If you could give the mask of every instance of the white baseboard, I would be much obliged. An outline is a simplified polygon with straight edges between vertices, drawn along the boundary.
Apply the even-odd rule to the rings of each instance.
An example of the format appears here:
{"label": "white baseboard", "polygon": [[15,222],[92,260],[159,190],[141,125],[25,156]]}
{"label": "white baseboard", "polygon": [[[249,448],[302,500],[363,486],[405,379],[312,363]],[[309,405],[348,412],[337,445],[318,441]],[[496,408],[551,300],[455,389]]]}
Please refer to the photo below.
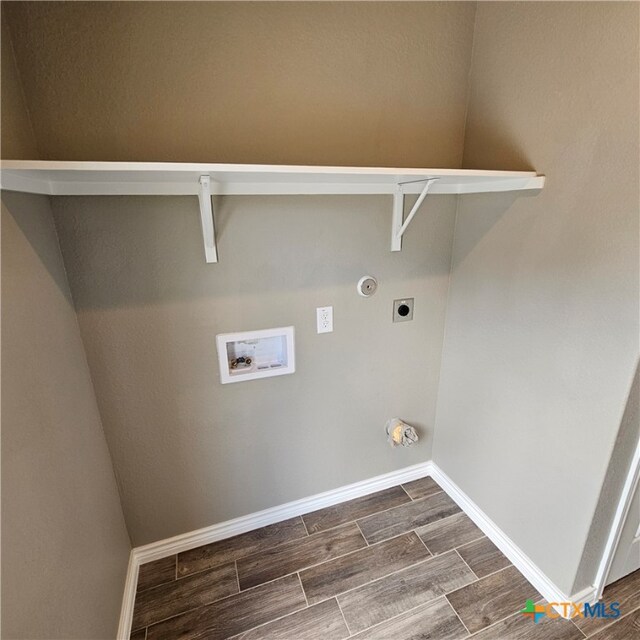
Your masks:
{"label": "white baseboard", "polygon": [[569,596],[565,595],[544,573],[432,460],[312,496],[267,509],[231,520],[146,545],[134,548],[131,553],[118,632],[118,640],[128,640],[130,635],[138,572],[140,565],[265,526],[427,476],[431,476],[511,562],[532,584],[548,602],[593,602],[596,598],[595,586]]}
{"label": "white baseboard", "polygon": [[[593,603],[596,599],[596,587],[590,587],[578,593],[567,595],[551,581],[545,573],[503,532],[436,464],[432,463],[431,476],[458,505],[463,511],[482,531],[539,592],[549,603],[574,602],[586,602]],[[558,607],[557,611],[562,614],[562,609]]]}
{"label": "white baseboard", "polygon": [[133,549],[130,554],[124,590],[121,610],[117,634],[117,640],[129,640],[130,636],[137,585],[139,568],[140,564],[136,559],[134,553],[135,549]]}
{"label": "white baseboard", "polygon": [[301,515],[414,480],[431,475],[432,463],[428,461],[318,494],[224,522],[142,546],[134,548],[131,553],[118,632],[118,640],[129,640],[139,566],[148,562],[172,555]]}

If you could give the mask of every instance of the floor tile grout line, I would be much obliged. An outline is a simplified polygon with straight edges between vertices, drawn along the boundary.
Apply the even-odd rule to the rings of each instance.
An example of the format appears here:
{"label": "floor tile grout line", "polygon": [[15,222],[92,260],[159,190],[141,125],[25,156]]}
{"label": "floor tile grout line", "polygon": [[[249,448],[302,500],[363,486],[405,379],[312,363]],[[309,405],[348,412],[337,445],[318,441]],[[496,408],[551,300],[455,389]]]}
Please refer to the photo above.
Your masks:
{"label": "floor tile grout line", "polygon": [[296,571],[296,575],[298,579],[306,604],[306,607],[309,608],[309,603],[305,589],[301,579],[300,573]]}
{"label": "floor tile grout line", "polygon": [[[355,635],[351,633],[350,629],[338,600],[337,596],[332,596],[307,607],[298,609],[297,610],[277,617],[273,619],[237,633],[229,638],[235,637],[266,626],[272,623],[297,614],[308,609],[321,605],[331,600],[335,600],[343,618],[349,634],[348,639]],[[406,611],[410,611],[424,604],[431,603],[439,597],[445,597],[443,596],[439,596],[425,603],[423,603]],[[377,624],[379,624],[398,617],[407,612],[403,612]],[[374,625],[362,630],[363,631],[370,629],[378,625]],[[302,586],[303,593],[306,600],[306,594]]]}
{"label": "floor tile grout line", "polygon": [[[509,566],[505,567],[480,578],[479,577],[476,581],[469,583],[469,584],[462,587],[460,587],[460,589],[464,589],[468,586],[476,584],[483,580],[500,572],[509,569],[510,567],[514,567],[514,565],[510,564]],[[474,634],[489,628],[502,621],[515,615],[521,612],[515,612],[514,614],[510,614],[492,623],[486,627],[484,627],[475,632],[474,633]],[[458,590],[457,588],[456,590],[449,592],[445,595],[450,604],[454,610],[455,612],[455,608],[448,598],[448,595],[452,594],[453,592]],[[464,563],[464,560],[457,551],[457,549],[453,549],[463,561]],[[468,568],[477,576],[470,567]],[[465,562],[465,564],[469,565]],[[522,574],[518,571],[518,573]],[[456,614],[458,613],[456,610]],[[465,627],[466,629],[466,624]]]}
{"label": "floor tile grout line", "polygon": [[473,635],[476,635],[502,623],[507,620],[514,618],[522,612],[517,611],[507,615],[506,616],[475,632]]}
{"label": "floor tile grout line", "polygon": [[[461,508],[452,501],[452,502],[457,510],[449,515],[447,516],[441,517],[421,525],[416,525],[412,523],[407,526],[413,525],[413,528],[408,529],[402,533],[406,533],[415,531],[443,521],[461,513],[464,513]],[[374,541],[373,544],[376,544],[403,534],[401,533],[397,533],[387,538],[383,538],[379,540]],[[409,504],[417,504],[420,502],[425,501],[437,494],[433,494],[432,496],[401,505],[400,506],[406,506]],[[356,521],[358,524],[362,521],[374,516],[378,514],[373,514],[364,518],[361,518]],[[378,531],[374,531],[373,535],[377,534],[389,527],[384,527]],[[443,490],[443,494],[448,497],[448,495]]]}
{"label": "floor tile grout line", "polygon": [[[156,586],[164,586],[175,582],[179,582],[191,577],[210,571],[217,569],[219,569],[225,565],[230,565],[237,560],[228,560],[222,563],[217,564],[195,572],[186,574],[181,576],[180,575],[174,580],[169,581]],[[149,590],[148,588],[143,591]]]}
{"label": "floor tile grout line", "polygon": [[386,619],[364,628],[349,636],[350,637],[357,635],[366,631],[370,631],[382,625],[399,618],[404,615],[409,613],[421,607],[432,603],[439,598],[444,596],[439,596],[423,603],[421,603],[402,612],[394,615]]}
{"label": "floor tile grout line", "polygon": [[[422,528],[430,527],[432,525],[439,524],[454,517],[462,515],[460,514],[466,515],[462,509],[460,509],[460,510],[450,515],[430,523],[428,523],[417,528],[423,529]],[[484,537],[483,533],[480,537]]]}
{"label": "floor tile grout line", "polygon": [[314,564],[306,565],[281,576],[256,584],[241,591],[243,592],[256,587],[273,582],[278,579],[286,577],[311,569],[315,568],[329,562],[343,558],[349,555],[369,548],[367,545],[328,559],[323,560],[319,562],[315,562]]}
{"label": "floor tile grout line", "polygon": [[[272,619],[262,623],[236,633],[232,636],[229,636],[226,640],[240,636],[251,631],[264,627],[272,623],[297,614],[310,608],[315,605],[309,606],[304,588],[301,581],[300,577],[298,576],[303,595],[308,606],[303,607],[276,617]],[[296,575],[292,573],[287,575]]]}
{"label": "floor tile grout line", "polygon": [[[437,556],[431,556],[405,567],[366,582],[359,585],[325,598],[313,604],[319,604],[335,597],[336,599],[351,592],[370,585],[399,573],[403,571],[411,569],[421,564],[423,564],[435,559],[436,557],[441,558],[448,553],[454,553],[455,550],[451,550]],[[429,602],[433,602],[434,600],[447,595],[465,587],[471,584],[475,584],[476,580],[462,586],[440,594],[416,606],[420,606]]]}
{"label": "floor tile grout line", "polygon": [[[459,545],[454,548],[457,550],[466,547],[478,542],[483,539],[485,538],[491,542],[491,540],[484,534],[483,534],[477,538],[464,543]],[[500,551],[499,548],[498,551]]]}
{"label": "floor tile grout line", "polygon": [[311,607],[303,607],[276,617],[272,619],[244,630],[237,632],[232,636],[228,636],[223,640],[230,640],[239,636],[242,636],[247,633],[266,626],[274,622],[277,622],[286,618],[297,614],[301,612],[305,611]]}
{"label": "floor tile grout line", "polygon": [[453,547],[453,549],[458,550],[466,546],[470,545],[479,541],[485,538],[491,542],[491,540],[484,534],[483,534],[479,536],[479,537],[459,545],[455,547]]}
{"label": "floor tile grout line", "polygon": [[367,547],[371,546],[369,543],[369,542],[363,532],[357,520],[353,521],[356,525],[365,542]]}
{"label": "floor tile grout line", "polygon": [[176,582],[176,579],[172,579],[165,582],[160,583],[156,585],[151,586],[141,590],[136,590],[136,596],[156,588],[159,587],[165,586],[172,583]]}
{"label": "floor tile grout line", "polygon": [[435,557],[434,555],[423,540],[422,539],[417,532],[417,529],[413,529],[411,532],[416,534],[416,535],[422,544],[430,555],[430,557]]}
{"label": "floor tile grout line", "polygon": [[[394,509],[399,509],[407,506],[411,504],[420,502],[425,501],[432,497],[441,493],[448,495],[442,488],[441,490],[423,498],[413,499],[407,494],[409,500],[398,505],[379,510],[358,518],[348,522],[358,522],[377,515],[388,512]],[[404,489],[401,484],[396,486],[398,486]],[[335,528],[341,525],[336,525],[336,527],[330,527]],[[326,532],[331,529],[325,529]]]}
{"label": "floor tile grout line", "polygon": [[[437,554],[433,553],[429,548],[425,541],[418,535],[418,536],[431,555],[431,557],[434,557],[443,555],[448,552],[453,550],[453,549]],[[413,530],[416,531],[417,534],[417,530]]]}
{"label": "floor tile grout line", "polygon": [[[500,572],[506,570],[510,568],[515,568],[521,576],[526,578],[524,579],[531,584],[529,581],[512,563],[508,563],[510,564],[490,573],[478,578],[478,581],[483,580],[490,577],[495,575]],[[476,576],[477,574],[474,572]],[[537,588],[536,591],[537,593]]]}
{"label": "floor tile grout line", "polygon": [[578,631],[585,639],[588,637],[575,623],[571,617],[569,620],[569,621]]}
{"label": "floor tile grout line", "polygon": [[[176,554],[176,560],[177,570],[179,564],[178,559],[179,555],[187,553],[228,540],[279,524],[287,521],[285,520],[248,530],[248,531],[198,546]],[[255,551],[246,555],[241,555],[234,560],[241,560],[251,555],[268,551],[276,547],[281,545],[306,539],[309,535],[306,525],[301,515],[291,518],[291,520],[300,519],[305,530],[305,534],[287,539],[259,551]],[[186,573],[178,579],[197,574],[210,569],[218,567],[231,562],[231,560],[226,560],[199,570]]]}
{"label": "floor tile grout line", "polygon": [[[370,630],[389,621],[415,610],[422,606],[433,603],[440,598],[446,599],[449,604],[469,635],[471,634],[453,606],[447,596],[456,591],[479,581],[476,576],[476,580],[465,585],[440,594],[434,597],[391,617],[380,622],[365,628],[357,632],[358,633]],[[455,548],[437,555],[433,556],[404,569],[400,569],[392,573],[377,579],[370,581],[352,589],[340,593],[333,596],[337,599],[341,596],[350,592],[371,584],[407,569],[413,568],[419,564],[425,563],[438,557],[441,557],[449,553],[456,553]],[[515,614],[510,614],[488,626],[492,626]],[[331,599],[330,597],[320,602]],[[477,575],[471,570],[474,576]]]}
{"label": "floor tile grout line", "polygon": [[[490,628],[496,625],[521,613],[521,611],[517,611],[515,612],[507,615],[500,619],[495,621],[483,628],[476,631],[472,634],[471,635],[473,636]],[[448,599],[448,595],[449,595],[454,592],[453,591],[446,594],[445,595],[450,604],[454,610],[455,612],[455,608],[453,605]],[[506,567],[504,568],[499,570],[489,575],[494,575],[509,568],[510,567]],[[479,579],[478,581],[482,580],[485,578],[490,576],[483,576],[485,577]],[[474,582],[472,583],[468,583],[471,584],[477,584]],[[540,600],[535,601],[539,603]],[[542,601],[545,598],[541,598]],[[460,587],[462,588],[460,589],[464,588],[466,587]],[[466,629],[466,624],[465,627]]]}
{"label": "floor tile grout line", "polygon": [[[348,525],[355,524],[362,536],[366,545],[366,546],[354,550],[329,559],[320,561],[313,564],[307,565],[289,573],[278,577],[285,577],[294,573],[308,570],[309,569],[314,568],[328,562],[342,558],[353,553],[356,553],[363,550],[363,549],[375,547],[377,545],[384,543],[399,537],[403,535],[414,533],[418,538],[430,555],[430,557],[435,557],[435,554],[433,554],[421,538],[417,532],[418,527],[413,529],[408,530],[377,542],[370,542],[366,537],[361,528],[359,522],[360,518],[359,520],[353,520],[322,531],[317,532],[308,536],[310,538],[317,535],[330,531],[339,527],[347,527]],[[298,543],[308,538],[302,537],[294,540],[285,542],[275,546],[256,553],[241,557],[237,560],[245,560],[252,556],[258,556],[267,552],[271,551],[276,548],[280,546],[291,543],[291,544]],[[459,512],[451,515],[434,521],[433,523],[428,523],[431,524],[443,521],[458,514]],[[262,584],[266,584],[275,580],[279,578],[272,578],[274,579],[264,582],[249,588],[254,588]],[[448,551],[437,555],[443,555],[454,549]],[[411,504],[407,502],[406,504]],[[386,511],[391,509],[387,509]],[[382,513],[382,511],[378,513]]]}
{"label": "floor tile grout line", "polygon": [[453,551],[457,554],[460,559],[464,564],[472,573],[476,578],[476,582],[480,580],[480,578],[477,573],[476,573],[461,555],[456,547]]}
{"label": "floor tile grout line", "polygon": [[449,599],[448,598],[446,593],[444,597],[457,618],[463,626],[467,633],[468,637],[472,635],[465,623],[463,621],[459,614]]}
{"label": "floor tile grout line", "polygon": [[313,604],[317,604],[346,594],[363,587],[368,586],[380,580],[387,578],[400,572],[409,569],[433,559],[433,557],[430,557],[420,560],[406,567],[401,568],[377,578],[372,579],[357,586],[326,597]]}
{"label": "floor tile grout line", "polygon": [[[420,538],[429,551],[433,556],[440,556],[455,550],[456,551],[466,546],[483,539],[484,538],[489,538],[483,534],[481,536],[470,541],[443,551],[441,552],[435,553],[431,550],[427,544],[418,532],[418,528],[414,529],[414,530]],[[435,523],[439,523],[441,521],[435,521]],[[452,515],[447,517],[453,517]],[[429,526],[428,524],[424,526]]]}
{"label": "floor tile grout line", "polygon": [[[166,587],[169,585],[178,584],[184,581],[189,578],[202,574],[208,571],[218,570],[222,567],[226,565],[231,565],[232,563],[238,561],[228,561],[224,563],[207,569],[183,576],[180,576],[175,579],[167,581],[140,591],[136,591],[136,599],[138,595],[144,594],[152,590],[157,589],[161,587]],[[237,566],[236,571],[237,573]],[[134,607],[135,610],[135,604]]]}
{"label": "floor tile grout line", "polygon": [[[273,549],[286,544],[295,543],[299,543],[316,534],[308,534],[282,542],[273,546],[251,553],[247,555],[242,555],[234,560],[228,560],[224,562],[217,564],[211,566],[191,573],[186,574],[177,578],[179,580],[192,576],[200,574],[213,569],[219,568],[224,565],[234,562],[242,561],[254,555],[258,555],[266,553],[272,551]],[[207,546],[206,544],[201,546]]]}
{"label": "floor tile grout line", "polygon": [[350,628],[339,601],[336,595],[334,598],[339,609],[345,624],[348,634],[348,638],[352,637],[353,633],[352,633]]}
{"label": "floor tile grout line", "polygon": [[[376,582],[387,578],[403,571],[408,570],[418,565],[426,563],[437,558],[441,558],[448,554],[456,553],[455,548],[436,556],[432,555],[426,558],[417,561],[405,567],[396,570],[365,582],[357,586],[327,597],[312,604],[309,604],[309,606],[314,606],[321,603],[331,599],[336,598],[342,595],[349,593],[358,589],[372,584]],[[311,566],[313,567],[307,567],[287,574],[259,584],[244,590],[240,593],[244,593],[251,589],[255,589],[259,587],[293,575],[298,575],[304,570],[322,565],[324,562]],[[367,548],[368,547],[362,547],[362,548],[352,552],[343,555],[333,559],[325,561],[326,562],[330,562],[335,559],[342,558],[352,553],[356,553]],[[457,588],[446,592],[440,595],[446,595],[464,587],[459,587]],[[467,584],[472,584],[478,581],[478,578],[475,581]],[[226,596],[224,599],[232,596]],[[506,569],[506,567],[498,571]],[[299,577],[301,582],[301,576],[299,576]],[[405,535],[404,533],[399,535]],[[236,593],[231,595],[237,595]],[[202,606],[208,606],[207,604]],[[474,576],[476,575],[474,572]],[[306,591],[305,596],[306,598]]]}
{"label": "floor tile grout line", "polygon": [[[287,575],[315,567],[326,562],[329,562],[345,556],[362,550],[370,546],[368,542],[362,533],[356,521],[352,521],[339,526],[344,527],[351,525],[355,525],[362,536],[365,546],[360,547],[356,549],[351,550],[334,557],[301,567],[296,570],[284,575]],[[237,559],[240,561],[244,561],[249,559],[254,556],[258,556],[266,554],[272,551],[279,546],[284,546],[284,544],[290,544],[285,542],[283,545],[278,545],[257,553]],[[310,535],[309,538],[320,535],[326,533],[326,531],[322,531]],[[301,538],[303,539],[291,541],[291,544],[295,543],[297,544],[303,541],[307,540],[307,538]],[[266,581],[269,582],[278,579],[274,577],[272,580]],[[398,534],[398,536],[394,536],[394,538],[399,536],[405,534]],[[385,540],[381,542],[387,542]]]}
{"label": "floor tile grout line", "polygon": [[[391,538],[373,544],[347,553],[337,557],[299,570],[300,571],[305,571],[309,569],[314,568],[333,561],[374,547],[390,541],[391,540],[413,533],[413,531],[407,531]],[[407,566],[389,573],[382,577],[388,576],[431,559],[435,556],[430,555]],[[360,586],[374,582],[382,578],[376,578],[367,582]],[[340,594],[345,593],[352,590],[352,588],[344,592],[340,592]],[[325,599],[329,599],[335,596],[329,596]]]}
{"label": "floor tile grout line", "polygon": [[[143,589],[138,589],[139,579],[138,575],[138,581],[136,584],[136,595],[157,587],[163,586],[174,582],[179,579],[177,576],[177,554],[174,554],[176,558],[176,568],[174,573],[175,577],[164,582],[161,582],[145,588]],[[149,563],[145,563],[139,567],[141,567],[155,561],[150,561]],[[159,558],[159,560],[165,559],[172,556],[167,556],[164,558]]]}
{"label": "floor tile grout line", "polygon": [[[516,612],[511,613],[500,619],[474,632],[471,636],[472,637],[484,632],[489,629],[500,624],[509,619],[513,618],[523,612],[519,611],[514,611]],[[451,605],[454,610],[456,609]]]}
{"label": "floor tile grout line", "polygon": [[[241,591],[240,593],[244,594],[253,589],[256,589],[265,585],[271,584],[279,580],[293,576],[299,573],[305,569],[293,571],[282,576],[278,576],[278,577],[247,588]],[[236,593],[232,595],[237,595]],[[318,565],[313,565],[316,566]]]}
{"label": "floor tile grout line", "polygon": [[[247,588],[241,591],[242,592],[273,582],[276,580],[309,570],[345,557],[372,548],[400,537],[412,534],[414,530],[410,530],[387,539],[349,551],[341,555],[293,570],[288,573]],[[418,564],[434,557],[431,554],[429,557],[419,560],[405,568]],[[392,573],[402,570],[402,568],[393,572]],[[371,581],[372,582],[378,579],[377,578]]]}
{"label": "floor tile grout line", "polygon": [[357,519],[357,520],[361,520],[381,514],[381,513],[385,513],[394,509],[399,509],[406,506],[428,500],[428,499],[433,497],[441,493],[447,495],[444,490],[440,490],[440,491],[425,497],[414,499],[409,496],[409,501],[403,503],[399,505],[378,511],[367,515]]}
{"label": "floor tile grout line", "polygon": [[[240,593],[245,593],[251,590],[303,572],[309,569],[315,568],[322,565],[345,557],[349,555],[354,554],[396,538],[412,533],[412,531],[408,531],[378,543],[373,544],[369,547],[365,546],[327,560],[310,565],[271,579],[241,590]],[[373,579],[358,586],[364,586],[383,578],[435,558],[435,556],[429,556],[429,557],[418,560],[412,564],[384,575],[379,578]],[[336,596],[329,596],[318,602],[323,602]],[[239,594],[233,594],[226,596],[220,600],[222,600]],[[360,587],[355,587],[339,594],[345,593]],[[445,553],[438,555],[441,557],[445,555]]]}
{"label": "floor tile grout line", "polygon": [[401,488],[408,499],[400,504],[399,504],[372,512],[355,519],[344,522],[325,529],[321,529],[321,531],[328,531],[339,526],[375,515],[400,507],[410,504],[414,501],[409,495],[401,484],[368,494],[332,505],[303,514],[301,517],[322,511],[326,509],[330,509],[334,507],[341,506],[350,502],[371,496],[375,494],[397,488]]}
{"label": "floor tile grout line", "polygon": [[[241,594],[245,594],[250,591],[272,583],[282,579],[290,577],[296,574],[296,572],[293,572],[279,577],[243,590],[237,593],[233,593],[218,599],[179,612],[161,620],[155,621],[147,627],[151,627],[163,622],[194,611],[198,609],[205,608],[237,596]],[[138,631],[144,627],[141,627],[136,629],[132,629],[132,631]]]}
{"label": "floor tile grout line", "polygon": [[145,634],[148,629],[157,625],[161,624],[185,614],[198,610],[198,609],[207,607],[220,601],[220,600],[214,600],[216,601],[202,605],[185,610],[161,619],[147,624],[146,627],[141,627],[136,629],[132,629],[132,632],[136,632],[145,629]]}
{"label": "floor tile grout line", "polygon": [[[182,610],[159,620],[156,620],[150,623],[147,623],[145,627],[141,627],[131,630],[137,632],[144,628],[145,630],[145,640],[148,629],[151,627],[194,611],[211,606],[229,598],[239,595],[240,591],[236,593],[232,593],[228,595],[197,606]],[[245,590],[244,593],[249,590]]]}
{"label": "floor tile grout line", "polygon": [[236,581],[238,588],[238,592],[239,594],[242,590],[240,585],[239,574],[238,565],[237,560],[234,560],[234,564],[236,577]]}
{"label": "floor tile grout line", "polygon": [[[407,493],[408,500],[402,503],[385,509],[381,509],[355,519],[347,521],[325,529],[323,529],[319,532],[329,531],[345,524],[348,524],[352,522],[358,522],[367,518],[371,517],[399,508],[404,507],[413,503],[421,501],[433,496],[429,496],[417,500],[413,500]],[[444,493],[444,490],[437,492],[438,493]]]}
{"label": "floor tile grout line", "polygon": [[300,520],[301,520],[306,532],[308,538],[311,535],[308,528],[303,516],[299,516]]}
{"label": "floor tile grout line", "polygon": [[444,489],[440,489],[437,491],[435,491],[427,495],[422,496],[414,498],[408,493],[404,487],[402,487],[410,498],[412,502],[415,502],[429,498],[440,493],[444,493]]}
{"label": "floor tile grout line", "polygon": [[[587,638],[592,638],[598,634],[606,629],[610,629],[613,625],[636,612],[640,610],[640,606],[639,606],[619,617],[615,619],[610,619],[611,621],[596,631],[592,634],[588,635],[578,627],[574,624],[583,634]],[[631,595],[637,595],[636,593]]]}
{"label": "floor tile grout line", "polygon": [[403,484],[401,484],[399,485],[411,501],[413,501],[413,499]]}
{"label": "floor tile grout line", "polygon": [[357,631],[356,633],[351,636],[357,635],[366,631],[370,631],[382,625],[415,611],[420,608],[432,604],[440,599],[446,599],[446,594],[441,594],[431,599],[414,606],[406,610],[389,617],[381,621]]}

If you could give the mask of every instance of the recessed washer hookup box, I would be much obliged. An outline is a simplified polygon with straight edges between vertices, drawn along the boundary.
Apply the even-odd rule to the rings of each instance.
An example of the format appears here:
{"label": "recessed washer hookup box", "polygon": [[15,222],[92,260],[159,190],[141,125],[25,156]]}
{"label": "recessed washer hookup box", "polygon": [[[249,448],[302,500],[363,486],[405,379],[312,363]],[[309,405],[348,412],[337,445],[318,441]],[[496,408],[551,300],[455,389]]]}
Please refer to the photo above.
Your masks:
{"label": "recessed washer hookup box", "polygon": [[216,339],[221,380],[222,384],[295,373],[294,326],[279,328],[217,335]]}

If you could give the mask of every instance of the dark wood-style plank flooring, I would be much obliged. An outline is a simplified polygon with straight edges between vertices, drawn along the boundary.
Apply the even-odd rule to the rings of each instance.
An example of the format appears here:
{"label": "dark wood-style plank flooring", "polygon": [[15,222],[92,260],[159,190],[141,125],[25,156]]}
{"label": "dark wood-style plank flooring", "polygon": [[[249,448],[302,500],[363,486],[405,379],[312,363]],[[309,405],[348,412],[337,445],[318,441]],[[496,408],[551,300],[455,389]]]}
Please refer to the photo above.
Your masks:
{"label": "dark wood-style plank flooring", "polygon": [[605,592],[605,601],[620,600],[622,615],[618,620],[570,620],[545,618],[537,624],[520,613],[527,599],[540,602],[543,598],[431,478],[427,477],[143,565],[140,569],[131,638],[135,640],[266,640],[456,640],[472,637],[476,640],[599,640],[640,638],[640,570],[610,586]]}

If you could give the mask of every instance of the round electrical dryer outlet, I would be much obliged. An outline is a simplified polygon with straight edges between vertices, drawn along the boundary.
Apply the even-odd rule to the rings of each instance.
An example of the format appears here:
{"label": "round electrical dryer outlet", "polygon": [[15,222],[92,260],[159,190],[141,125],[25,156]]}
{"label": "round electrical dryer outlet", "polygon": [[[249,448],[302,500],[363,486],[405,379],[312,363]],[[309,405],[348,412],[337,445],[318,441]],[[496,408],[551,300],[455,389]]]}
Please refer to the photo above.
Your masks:
{"label": "round electrical dryer outlet", "polygon": [[358,294],[364,297],[370,297],[376,292],[378,284],[376,279],[372,276],[364,276],[357,282],[357,288]]}
{"label": "round electrical dryer outlet", "polygon": [[404,299],[400,299],[394,300],[393,307],[393,322],[403,322],[413,320],[414,298],[406,298]]}

